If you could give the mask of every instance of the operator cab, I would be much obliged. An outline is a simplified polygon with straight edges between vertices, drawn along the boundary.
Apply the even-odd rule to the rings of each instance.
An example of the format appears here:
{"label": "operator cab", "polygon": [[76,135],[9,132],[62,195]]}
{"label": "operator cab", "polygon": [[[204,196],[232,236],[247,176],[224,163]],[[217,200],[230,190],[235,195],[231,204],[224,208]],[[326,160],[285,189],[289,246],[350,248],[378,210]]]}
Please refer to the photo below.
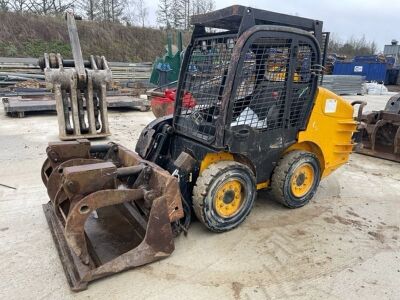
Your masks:
{"label": "operator cab", "polygon": [[[193,17],[194,33],[183,63],[179,84],[174,125],[177,132],[195,139],[221,148],[226,146],[225,130],[230,123],[230,131],[238,131],[234,127],[245,125],[251,128],[264,130],[286,126],[289,121],[292,126],[302,125],[308,106],[301,103],[315,93],[317,69],[321,67],[321,58],[318,42],[323,40],[322,22],[239,6],[233,6],[216,12]],[[194,99],[197,106],[185,105],[187,96]],[[289,111],[285,107],[289,97],[295,98]],[[308,36],[301,37],[307,30]],[[301,29],[289,28],[283,26],[289,26]],[[281,31],[286,31],[286,37]],[[286,112],[292,116],[286,117]]]}
{"label": "operator cab", "polygon": [[[212,13],[193,17],[194,31],[192,39],[185,54],[179,81],[173,125],[178,134],[213,148],[244,154],[251,159],[256,169],[258,178],[268,178],[273,168],[273,162],[277,161],[286,147],[295,142],[299,130],[304,129],[313,106],[321,65],[321,53],[319,42],[323,40],[322,22],[314,20],[291,16],[239,6],[234,6]],[[194,99],[195,105],[187,105],[187,98]],[[261,150],[268,153],[265,155],[259,156]]]}

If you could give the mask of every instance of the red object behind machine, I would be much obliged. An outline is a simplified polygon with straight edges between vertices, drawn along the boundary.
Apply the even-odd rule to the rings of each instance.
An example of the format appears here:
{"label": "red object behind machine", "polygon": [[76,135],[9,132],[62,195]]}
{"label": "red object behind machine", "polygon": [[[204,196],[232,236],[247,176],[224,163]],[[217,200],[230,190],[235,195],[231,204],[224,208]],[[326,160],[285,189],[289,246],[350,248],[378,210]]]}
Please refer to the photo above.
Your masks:
{"label": "red object behind machine", "polygon": [[[176,94],[176,89],[166,89],[164,92],[164,97],[154,96],[151,101],[151,106],[153,113],[157,118],[165,116],[171,114],[173,114],[174,110],[174,106]],[[197,105],[196,101],[189,92],[185,92],[183,98],[183,108],[191,108]]]}

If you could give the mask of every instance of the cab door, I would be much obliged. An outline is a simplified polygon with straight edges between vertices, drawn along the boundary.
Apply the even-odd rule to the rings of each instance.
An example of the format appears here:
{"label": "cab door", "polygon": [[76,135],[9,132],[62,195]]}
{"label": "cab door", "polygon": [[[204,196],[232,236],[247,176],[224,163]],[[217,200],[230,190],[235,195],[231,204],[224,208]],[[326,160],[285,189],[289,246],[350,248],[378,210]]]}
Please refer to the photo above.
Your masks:
{"label": "cab door", "polygon": [[274,167],[284,151],[288,146],[296,141],[298,131],[305,126],[313,104],[316,85],[318,78],[311,71],[319,58],[316,47],[316,42],[308,35],[301,35],[290,32],[274,31],[259,31],[250,36],[243,49],[238,65],[230,101],[229,112],[226,122],[225,144],[231,152],[242,154],[251,160],[256,169],[258,182],[268,180]]}

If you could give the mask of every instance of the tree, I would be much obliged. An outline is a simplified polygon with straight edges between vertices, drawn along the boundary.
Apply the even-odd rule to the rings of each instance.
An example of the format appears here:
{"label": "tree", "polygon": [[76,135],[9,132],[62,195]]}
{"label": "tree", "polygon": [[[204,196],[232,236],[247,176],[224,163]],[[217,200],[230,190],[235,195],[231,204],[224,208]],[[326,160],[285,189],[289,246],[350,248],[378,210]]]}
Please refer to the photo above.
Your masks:
{"label": "tree", "polygon": [[25,2],[25,6],[27,11],[32,13],[45,15],[56,14],[60,14],[64,13],[67,9],[74,7],[74,2],[76,2],[76,0],[28,0]]}
{"label": "tree", "polygon": [[370,42],[366,40],[365,35],[360,38],[350,37],[346,42],[342,43],[338,37],[334,35],[331,35],[328,46],[328,52],[346,56],[350,58],[359,55],[371,55],[376,54],[377,50],[377,46],[374,41]]}
{"label": "tree", "polygon": [[182,18],[183,28],[184,29],[186,30],[189,29],[190,23],[190,8],[191,10],[190,0],[180,0],[180,4],[181,4],[180,8],[181,12],[183,12]]}
{"label": "tree", "polygon": [[79,6],[81,10],[85,13],[86,17],[90,20],[94,20],[98,17],[100,6],[100,1],[98,0],[82,0],[79,2]]}
{"label": "tree", "polygon": [[206,13],[213,10],[215,6],[214,0],[160,0],[159,5],[157,12],[157,20],[160,25],[167,26],[169,25],[174,28],[179,29],[183,29],[187,30],[190,29],[190,19],[192,15]]}
{"label": "tree", "polygon": [[202,14],[212,11],[215,9],[215,2],[211,0],[193,0],[192,5],[191,15]]}
{"label": "tree", "polygon": [[172,2],[169,0],[160,0],[159,3],[157,11],[157,23],[168,28],[170,27],[171,18]]}
{"label": "tree", "polygon": [[128,14],[125,15],[124,18],[127,22],[140,25],[140,26],[145,27],[146,22],[147,24],[148,14],[149,12],[144,0],[131,0],[129,4],[129,10]]}
{"label": "tree", "polygon": [[180,6],[181,5],[180,1],[182,0],[172,0],[172,7],[175,8],[171,10],[170,15],[170,21],[171,27],[178,29],[186,27],[185,26],[185,14],[183,10],[182,10]]}
{"label": "tree", "polygon": [[0,11],[8,11],[9,9],[9,4],[10,4],[8,0],[0,0]]}
{"label": "tree", "polygon": [[12,11],[19,12],[24,12],[22,11],[26,10],[26,5],[28,1],[26,0],[15,0],[11,2],[10,3],[10,8]]}
{"label": "tree", "polygon": [[99,4],[99,13],[97,17],[97,19],[104,21],[114,22],[119,23],[123,17],[123,14],[124,10],[127,6],[127,0],[101,0]]}

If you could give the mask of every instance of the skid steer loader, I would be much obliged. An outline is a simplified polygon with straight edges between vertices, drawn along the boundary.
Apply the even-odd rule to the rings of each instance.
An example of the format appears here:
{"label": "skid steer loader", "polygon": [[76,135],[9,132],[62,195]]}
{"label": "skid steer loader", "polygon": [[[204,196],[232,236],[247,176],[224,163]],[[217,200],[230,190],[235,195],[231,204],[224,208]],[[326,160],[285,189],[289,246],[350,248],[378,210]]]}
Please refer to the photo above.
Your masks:
{"label": "skid steer loader", "polygon": [[[234,228],[243,222],[250,212],[258,190],[269,188],[273,198],[289,208],[298,208],[308,203],[315,193],[321,179],[347,162],[353,147],[352,137],[358,123],[353,119],[353,107],[342,98],[327,90],[318,86],[322,67],[322,21],[308,19],[239,6],[233,6],[192,18],[193,36],[186,50],[179,78],[174,115],[155,119],[142,131],[134,152],[118,144],[92,145],[86,140],[50,143],[47,149],[47,157],[42,170],[42,179],[47,188],[50,201],[44,209],[70,285],[75,290],[85,289],[89,281],[167,257],[174,249],[173,237],[188,228],[192,211],[206,228],[214,232],[223,232]],[[196,106],[187,107],[182,103],[188,94],[195,100]]]}

